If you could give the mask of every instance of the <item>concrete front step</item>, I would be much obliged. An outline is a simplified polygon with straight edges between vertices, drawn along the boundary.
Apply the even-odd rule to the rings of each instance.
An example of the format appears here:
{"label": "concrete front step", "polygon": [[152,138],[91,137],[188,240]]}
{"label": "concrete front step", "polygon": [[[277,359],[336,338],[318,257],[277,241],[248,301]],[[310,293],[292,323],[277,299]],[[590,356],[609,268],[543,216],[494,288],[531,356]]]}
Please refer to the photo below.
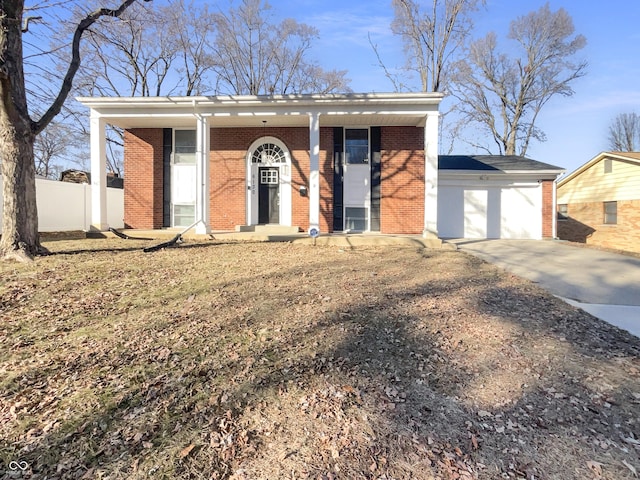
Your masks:
{"label": "concrete front step", "polygon": [[253,233],[267,235],[295,235],[300,232],[300,228],[296,226],[268,225],[237,225],[236,228],[236,232],[243,233]]}

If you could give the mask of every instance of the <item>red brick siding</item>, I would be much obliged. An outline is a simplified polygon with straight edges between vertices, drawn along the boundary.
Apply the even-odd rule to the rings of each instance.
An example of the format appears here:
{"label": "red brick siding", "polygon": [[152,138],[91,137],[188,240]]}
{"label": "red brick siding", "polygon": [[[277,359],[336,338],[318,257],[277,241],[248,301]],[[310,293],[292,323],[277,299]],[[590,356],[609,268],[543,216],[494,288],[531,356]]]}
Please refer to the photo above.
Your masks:
{"label": "red brick siding", "polygon": [[[264,136],[271,136],[280,139],[290,151],[292,164],[291,174],[292,178],[292,225],[300,227],[305,230],[309,228],[309,196],[303,197],[298,193],[301,186],[309,187],[308,177],[310,168],[309,147],[309,129],[305,127],[269,128],[243,128],[211,129],[210,176],[210,195],[211,227],[215,230],[233,230],[236,225],[246,224],[246,158],[248,150],[253,142]],[[320,134],[320,225],[321,231],[327,232],[332,224],[332,146],[333,136],[330,128],[322,128]]]}
{"label": "red brick siding", "polygon": [[554,180],[544,180],[542,183],[542,238],[553,238],[553,225],[554,217],[556,214],[554,200]]}
{"label": "red brick siding", "polygon": [[381,160],[382,164],[381,179],[381,233],[416,234],[422,233],[424,225],[424,129],[419,127],[382,127],[381,132]]}
{"label": "red brick siding", "polygon": [[603,202],[595,202],[568,204],[568,219],[558,221],[558,237],[561,239],[604,247],[634,252],[640,252],[640,200],[617,201],[617,224],[604,224],[604,211]]}
{"label": "red brick siding", "polygon": [[[309,164],[309,131],[307,127],[271,128],[247,128],[211,129],[210,174],[210,227],[215,230],[231,230],[246,223],[246,156],[251,143],[263,136],[272,136],[281,140],[290,151],[292,160],[292,223],[305,230],[309,228],[309,197],[300,197],[299,188],[304,185],[308,188]],[[424,172],[423,129],[416,127],[382,127],[382,141],[381,232],[415,234],[422,233],[424,217]],[[149,229],[163,227],[163,196],[162,129],[132,129],[125,132],[125,224],[128,228]],[[320,133],[320,230],[331,233],[333,222],[333,129],[322,127]]]}
{"label": "red brick siding", "polygon": [[163,129],[132,129],[125,131],[124,167],[126,174],[124,183],[125,227],[139,229],[152,229],[161,228],[163,223]]}
{"label": "red brick siding", "polygon": [[211,147],[210,156],[210,225],[213,230],[234,230],[236,225],[244,225],[246,221],[246,157],[247,149],[254,138],[244,129],[214,129],[210,133],[210,143]]}

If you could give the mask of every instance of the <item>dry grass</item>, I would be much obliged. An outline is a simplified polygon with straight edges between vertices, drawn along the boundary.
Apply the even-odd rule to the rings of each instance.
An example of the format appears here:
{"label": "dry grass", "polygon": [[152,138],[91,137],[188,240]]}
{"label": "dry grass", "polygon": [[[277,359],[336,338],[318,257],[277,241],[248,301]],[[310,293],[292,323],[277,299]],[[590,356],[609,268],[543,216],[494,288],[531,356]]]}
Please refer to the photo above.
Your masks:
{"label": "dry grass", "polygon": [[[640,467],[640,340],[571,307],[529,283],[464,254],[400,248],[364,248],[352,250],[284,244],[189,244],[146,255],[140,250],[147,242],[112,240],[78,240],[46,243],[54,254],[29,265],[0,263],[0,478],[209,479],[457,479],[525,478],[530,479],[631,479]],[[10,469],[11,462],[23,462],[24,471]]]}

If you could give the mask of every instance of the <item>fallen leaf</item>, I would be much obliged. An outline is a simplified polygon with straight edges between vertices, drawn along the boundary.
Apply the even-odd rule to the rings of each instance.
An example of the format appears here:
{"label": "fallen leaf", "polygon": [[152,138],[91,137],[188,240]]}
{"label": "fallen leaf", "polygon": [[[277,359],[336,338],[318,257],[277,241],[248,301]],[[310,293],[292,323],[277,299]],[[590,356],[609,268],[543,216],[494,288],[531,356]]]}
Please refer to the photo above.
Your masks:
{"label": "fallen leaf", "polygon": [[185,305],[179,315],[183,317],[188,316],[191,305],[195,299],[195,295],[193,294],[186,299]]}
{"label": "fallen leaf", "polygon": [[602,468],[603,464],[595,461],[587,461],[586,463],[588,468],[596,475],[596,478],[601,478],[602,472]]}
{"label": "fallen leaf", "polygon": [[195,447],[195,445],[194,444],[190,444],[190,445],[186,447],[179,453],[179,457],[180,459],[184,459],[186,457],[192,452]]}
{"label": "fallen leaf", "polygon": [[636,468],[624,460],[622,462],[632,473],[634,477],[636,477],[638,476]]}

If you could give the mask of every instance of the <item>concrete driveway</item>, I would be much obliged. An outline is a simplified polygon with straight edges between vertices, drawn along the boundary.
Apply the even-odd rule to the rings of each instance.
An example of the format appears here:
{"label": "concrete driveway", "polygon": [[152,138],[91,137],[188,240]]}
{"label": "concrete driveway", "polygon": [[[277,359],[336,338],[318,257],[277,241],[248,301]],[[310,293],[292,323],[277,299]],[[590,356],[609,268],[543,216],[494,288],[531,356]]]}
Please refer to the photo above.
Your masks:
{"label": "concrete driveway", "polygon": [[594,315],[629,331],[635,335],[640,337],[640,259],[633,257],[587,248],[578,247],[559,241],[511,240],[453,240],[459,249],[479,257],[517,275],[538,283],[552,294],[556,295]]}

